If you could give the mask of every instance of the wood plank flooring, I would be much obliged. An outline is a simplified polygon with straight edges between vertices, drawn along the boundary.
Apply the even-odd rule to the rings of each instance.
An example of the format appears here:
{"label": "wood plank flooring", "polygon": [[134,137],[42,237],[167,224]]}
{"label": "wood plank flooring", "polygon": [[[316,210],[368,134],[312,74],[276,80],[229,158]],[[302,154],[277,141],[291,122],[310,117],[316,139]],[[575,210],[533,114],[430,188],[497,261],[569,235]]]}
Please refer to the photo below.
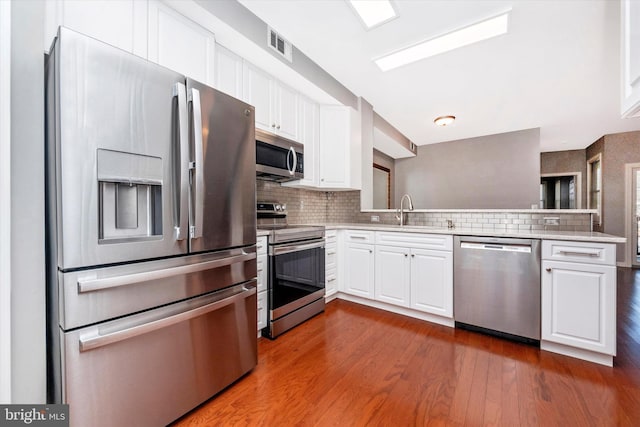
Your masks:
{"label": "wood plank flooring", "polygon": [[232,386],[176,422],[176,426],[530,426],[640,426],[640,270],[618,269],[618,354],[612,368],[542,351],[537,348],[472,332],[440,326],[344,301],[332,301],[324,312],[273,341],[259,339],[259,366]]}

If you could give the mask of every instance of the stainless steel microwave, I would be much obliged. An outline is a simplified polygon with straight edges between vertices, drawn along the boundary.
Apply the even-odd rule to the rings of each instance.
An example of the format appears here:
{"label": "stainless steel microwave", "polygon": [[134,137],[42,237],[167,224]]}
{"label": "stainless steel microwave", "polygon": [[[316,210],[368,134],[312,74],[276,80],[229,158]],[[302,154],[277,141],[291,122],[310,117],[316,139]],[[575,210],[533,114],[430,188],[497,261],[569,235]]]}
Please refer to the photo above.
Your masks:
{"label": "stainless steel microwave", "polygon": [[259,129],[256,129],[256,178],[261,179],[282,182],[300,179],[304,178],[304,145]]}

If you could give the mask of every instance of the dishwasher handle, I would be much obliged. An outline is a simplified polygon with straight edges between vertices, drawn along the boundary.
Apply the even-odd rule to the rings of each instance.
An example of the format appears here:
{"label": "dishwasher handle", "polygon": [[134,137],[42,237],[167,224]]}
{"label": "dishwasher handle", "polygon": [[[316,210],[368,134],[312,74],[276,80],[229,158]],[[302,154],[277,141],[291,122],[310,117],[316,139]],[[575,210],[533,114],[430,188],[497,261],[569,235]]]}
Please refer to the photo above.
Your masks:
{"label": "dishwasher handle", "polygon": [[491,251],[511,252],[524,253],[531,253],[532,251],[531,245],[521,244],[505,244],[486,242],[461,242],[459,246],[463,249],[488,250]]}

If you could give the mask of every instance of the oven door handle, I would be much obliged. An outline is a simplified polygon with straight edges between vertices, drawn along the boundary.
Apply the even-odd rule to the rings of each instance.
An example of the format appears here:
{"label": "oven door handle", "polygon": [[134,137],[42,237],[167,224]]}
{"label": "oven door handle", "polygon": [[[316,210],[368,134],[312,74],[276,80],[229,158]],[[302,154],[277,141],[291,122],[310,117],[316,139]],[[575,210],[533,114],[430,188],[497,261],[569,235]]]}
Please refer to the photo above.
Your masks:
{"label": "oven door handle", "polygon": [[324,238],[323,240],[311,243],[305,243],[292,245],[280,246],[271,246],[269,249],[269,255],[275,256],[290,253],[311,249],[318,248],[325,248],[325,243]]}

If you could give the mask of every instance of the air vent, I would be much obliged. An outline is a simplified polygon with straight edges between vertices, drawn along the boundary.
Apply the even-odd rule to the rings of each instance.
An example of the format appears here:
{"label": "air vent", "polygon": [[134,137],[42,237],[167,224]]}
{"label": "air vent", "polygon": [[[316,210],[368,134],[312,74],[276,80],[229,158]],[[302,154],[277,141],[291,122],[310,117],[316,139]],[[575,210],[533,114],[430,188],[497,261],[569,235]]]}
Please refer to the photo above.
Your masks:
{"label": "air vent", "polygon": [[271,28],[268,28],[267,40],[269,47],[273,49],[290,62],[292,62],[292,47],[291,43],[286,40]]}

